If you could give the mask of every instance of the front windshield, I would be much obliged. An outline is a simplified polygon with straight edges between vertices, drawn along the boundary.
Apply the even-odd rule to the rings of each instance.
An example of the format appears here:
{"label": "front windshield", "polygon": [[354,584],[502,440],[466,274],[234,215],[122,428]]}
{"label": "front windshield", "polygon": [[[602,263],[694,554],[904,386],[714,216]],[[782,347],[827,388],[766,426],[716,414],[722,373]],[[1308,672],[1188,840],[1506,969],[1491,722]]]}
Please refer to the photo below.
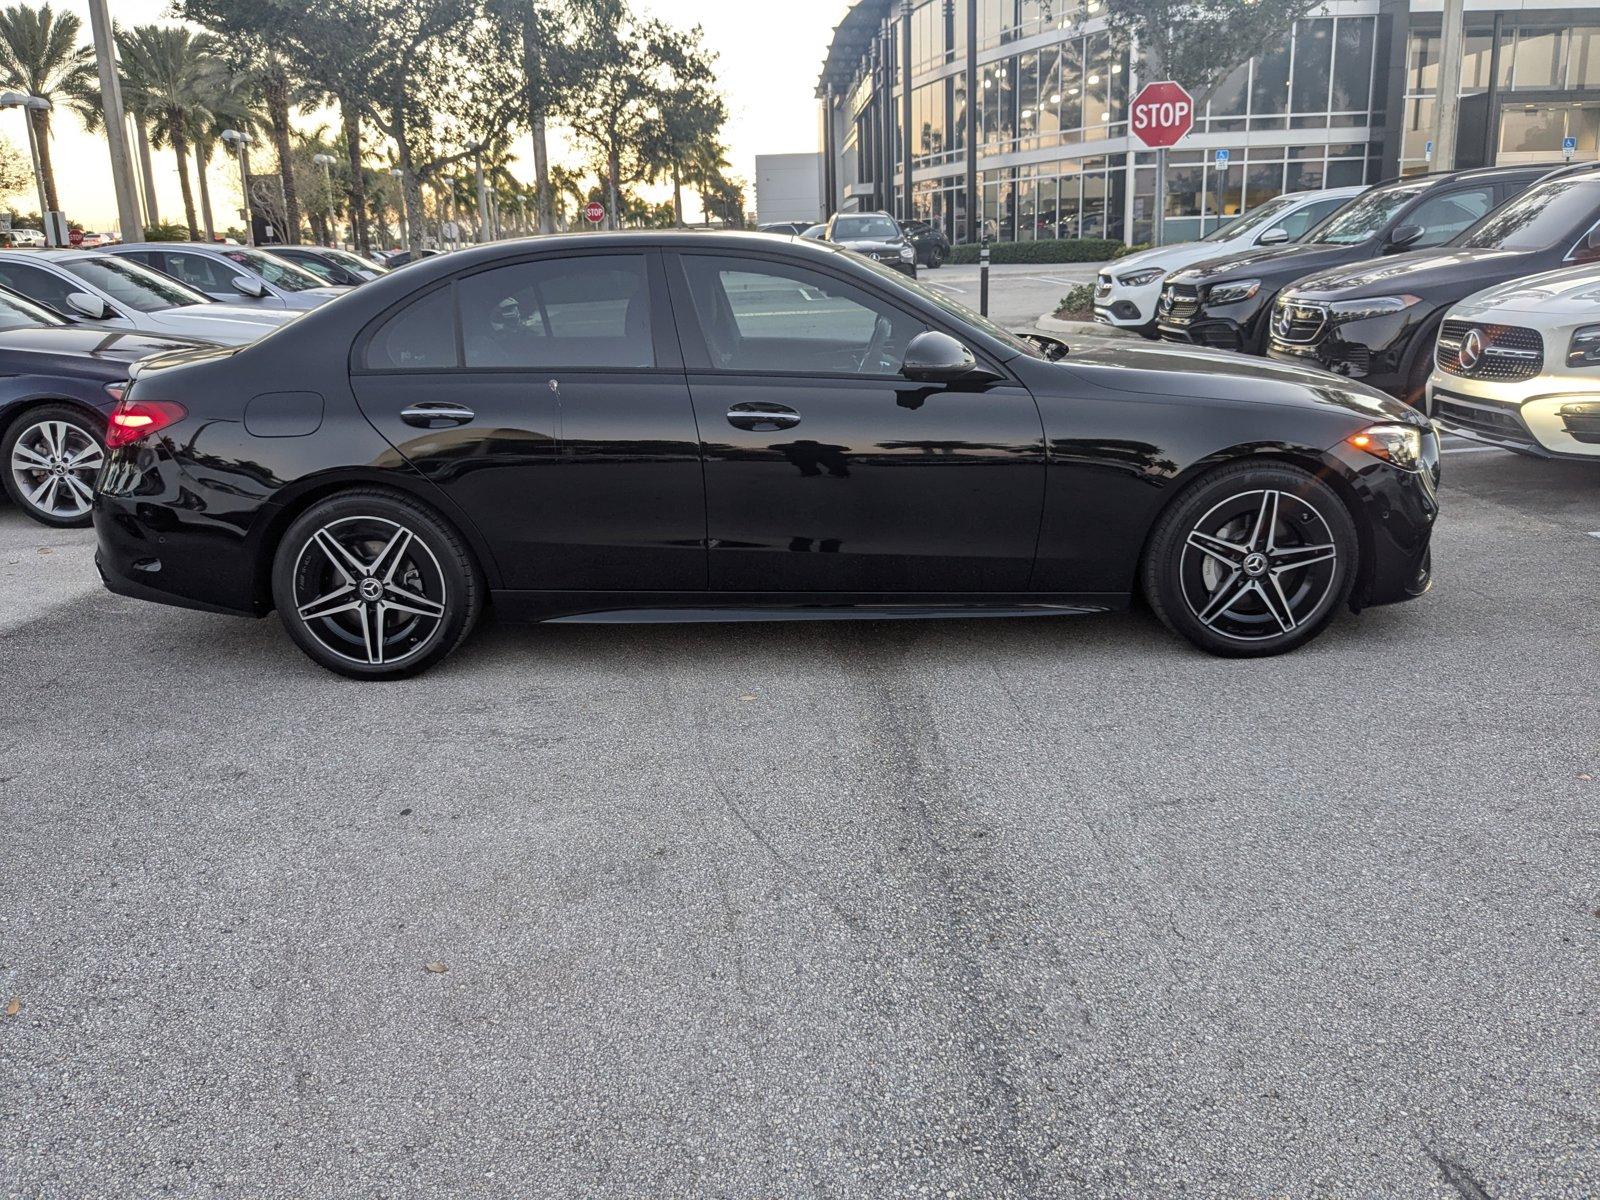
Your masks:
{"label": "front windshield", "polygon": [[1214,242],[1233,239],[1246,234],[1276,219],[1295,204],[1295,200],[1287,196],[1281,196],[1268,201],[1208,234],[1200,240],[1204,242]]}
{"label": "front windshield", "polygon": [[315,258],[309,257],[303,258],[295,257],[294,264],[303,270],[315,275],[326,284],[333,283],[336,269],[333,265]]}
{"label": "front windshield", "polygon": [[1367,241],[1386,227],[1394,216],[1413,199],[1432,185],[1424,181],[1415,184],[1376,189],[1367,193],[1335,212],[1302,240],[1321,244],[1350,245]]}
{"label": "front windshield", "polygon": [[336,248],[324,248],[320,253],[325,257],[353,271],[371,274],[380,274],[385,273],[386,269],[367,261],[352,253]]}
{"label": "front windshield", "polygon": [[899,236],[899,231],[893,219],[883,216],[861,216],[837,218],[834,225],[833,241],[894,239]]}
{"label": "front windshield", "polygon": [[1500,209],[1486,216],[1462,235],[1457,244],[1472,248],[1512,250],[1539,250],[1577,238],[1593,224],[1600,204],[1600,179],[1586,175],[1548,181],[1529,190]]}
{"label": "front windshield", "polygon": [[229,249],[223,252],[228,259],[257,273],[268,283],[287,291],[297,292],[326,286],[326,282],[298,266],[270,254],[246,249]]}
{"label": "front windshield", "polygon": [[61,268],[110,296],[119,304],[139,312],[152,313],[185,306],[211,303],[210,298],[169,277],[126,259],[109,256],[64,259],[58,263]]}
{"label": "front windshield", "polygon": [[0,331],[40,326],[67,326],[70,322],[42,307],[0,287]]}
{"label": "front windshield", "polygon": [[897,287],[911,291],[967,325],[975,327],[1013,349],[1034,358],[1046,357],[1037,344],[1026,340],[996,324],[978,313],[943,294],[891,269],[878,261],[859,255],[859,261],[854,264],[877,272]]}

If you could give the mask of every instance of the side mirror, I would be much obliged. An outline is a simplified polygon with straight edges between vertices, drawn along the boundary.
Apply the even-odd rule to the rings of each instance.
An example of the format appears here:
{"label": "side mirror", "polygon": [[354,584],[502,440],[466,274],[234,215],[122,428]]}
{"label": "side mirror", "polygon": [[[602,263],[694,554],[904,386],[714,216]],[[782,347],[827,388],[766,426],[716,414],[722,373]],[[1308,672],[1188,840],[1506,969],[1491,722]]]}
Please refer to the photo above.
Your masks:
{"label": "side mirror", "polygon": [[261,299],[267,295],[267,290],[263,282],[257,279],[243,276],[235,276],[230,279],[231,286],[242,295],[255,299]]}
{"label": "side mirror", "polygon": [[1258,244],[1263,246],[1278,245],[1291,242],[1291,236],[1288,230],[1280,226],[1275,226],[1262,233],[1258,239]]}
{"label": "side mirror", "polygon": [[1410,246],[1423,237],[1426,232],[1426,227],[1415,224],[1404,224],[1394,228],[1390,233],[1387,240],[1389,248],[1393,250],[1402,250]]}
{"label": "side mirror", "polygon": [[1600,225],[1597,225],[1581,240],[1568,257],[1568,261],[1580,263],[1592,263],[1600,258]]}
{"label": "side mirror", "polygon": [[977,373],[977,362],[971,350],[954,338],[941,332],[928,330],[913,337],[907,347],[901,371],[903,377],[916,382],[949,383]]}
{"label": "side mirror", "polygon": [[109,305],[101,298],[85,292],[71,292],[66,298],[68,305],[78,314],[91,320],[102,320],[110,318],[113,314]]}

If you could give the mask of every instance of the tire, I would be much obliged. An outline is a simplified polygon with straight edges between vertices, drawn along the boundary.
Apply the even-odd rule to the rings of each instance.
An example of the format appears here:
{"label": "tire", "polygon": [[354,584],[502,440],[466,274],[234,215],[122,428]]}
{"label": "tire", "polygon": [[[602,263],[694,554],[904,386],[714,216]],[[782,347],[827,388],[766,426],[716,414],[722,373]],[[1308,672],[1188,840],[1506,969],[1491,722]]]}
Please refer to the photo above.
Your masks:
{"label": "tire", "polygon": [[57,528],[85,527],[91,523],[94,482],[104,461],[103,430],[89,413],[70,404],[50,403],[28,409],[10,423],[0,441],[0,462],[3,466],[5,491],[20,510],[37,522]]}
{"label": "tire", "polygon": [[[1348,602],[1358,571],[1359,542],[1353,519],[1335,491],[1308,472],[1286,464],[1239,463],[1215,470],[1186,487],[1155,524],[1140,571],[1144,594],[1162,623],[1201,649],[1222,657],[1258,657],[1288,652],[1315,637]],[[1272,516],[1270,541],[1263,531],[1264,516]]]}
{"label": "tire", "polygon": [[313,661],[334,672],[357,679],[392,679],[413,676],[442,660],[467,638],[481,613],[487,588],[465,540],[436,513],[401,493],[380,489],[364,489],[338,494],[314,504],[288,527],[275,552],[271,583],[274,604],[289,635]]}
{"label": "tire", "polygon": [[941,268],[945,260],[945,253],[941,248],[936,246],[930,252],[928,265],[930,269],[936,269]]}
{"label": "tire", "polygon": [[1404,392],[1399,398],[1404,403],[1420,411],[1426,407],[1426,386],[1434,365],[1434,346],[1438,332],[1438,326],[1426,330],[1416,351],[1408,373]]}

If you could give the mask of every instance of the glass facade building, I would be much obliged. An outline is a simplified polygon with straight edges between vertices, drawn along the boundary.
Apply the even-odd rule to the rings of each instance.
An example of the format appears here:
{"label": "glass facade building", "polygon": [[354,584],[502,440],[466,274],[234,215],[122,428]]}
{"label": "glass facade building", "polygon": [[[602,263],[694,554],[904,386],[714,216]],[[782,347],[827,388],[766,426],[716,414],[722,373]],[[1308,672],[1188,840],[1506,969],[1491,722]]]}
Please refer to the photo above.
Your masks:
{"label": "glass facade building", "polygon": [[[1155,209],[1155,155],[1128,137],[1127,105],[1140,84],[1131,61],[1106,30],[1101,0],[858,0],[837,29],[819,84],[824,140],[824,197],[829,209],[882,209],[940,224],[954,241],[974,240],[981,221],[995,240],[1103,236],[1139,244],[1150,240]],[[1169,157],[1163,219],[1168,240],[1192,238],[1282,192],[1350,185],[1453,165],[1431,163],[1427,150],[1439,108],[1441,22],[1438,0],[1332,0],[1296,24],[1280,44],[1232,71],[1202,106],[1191,134]],[[1577,158],[1600,157],[1600,8],[1551,2],[1528,8],[1467,2],[1455,166],[1560,160],[1565,136],[1578,138]],[[1226,169],[1216,169],[1216,150],[1228,150]]]}

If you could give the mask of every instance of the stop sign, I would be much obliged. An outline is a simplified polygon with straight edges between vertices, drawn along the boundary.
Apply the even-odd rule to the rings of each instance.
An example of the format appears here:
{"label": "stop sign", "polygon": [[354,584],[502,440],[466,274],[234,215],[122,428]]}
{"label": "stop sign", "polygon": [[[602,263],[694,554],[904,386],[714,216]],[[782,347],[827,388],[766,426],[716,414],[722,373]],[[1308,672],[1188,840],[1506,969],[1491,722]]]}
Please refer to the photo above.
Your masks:
{"label": "stop sign", "polygon": [[605,207],[599,201],[591,201],[585,206],[584,213],[585,217],[589,222],[597,224],[603,221],[606,215]]}
{"label": "stop sign", "polygon": [[1130,105],[1130,127],[1133,134],[1150,149],[1170,148],[1183,138],[1193,126],[1194,104],[1191,95],[1176,82],[1162,81],[1149,84],[1142,88]]}
{"label": "stop sign", "polygon": [[84,233],[81,229],[69,230],[69,242],[72,246],[77,247],[82,246],[85,240]]}

